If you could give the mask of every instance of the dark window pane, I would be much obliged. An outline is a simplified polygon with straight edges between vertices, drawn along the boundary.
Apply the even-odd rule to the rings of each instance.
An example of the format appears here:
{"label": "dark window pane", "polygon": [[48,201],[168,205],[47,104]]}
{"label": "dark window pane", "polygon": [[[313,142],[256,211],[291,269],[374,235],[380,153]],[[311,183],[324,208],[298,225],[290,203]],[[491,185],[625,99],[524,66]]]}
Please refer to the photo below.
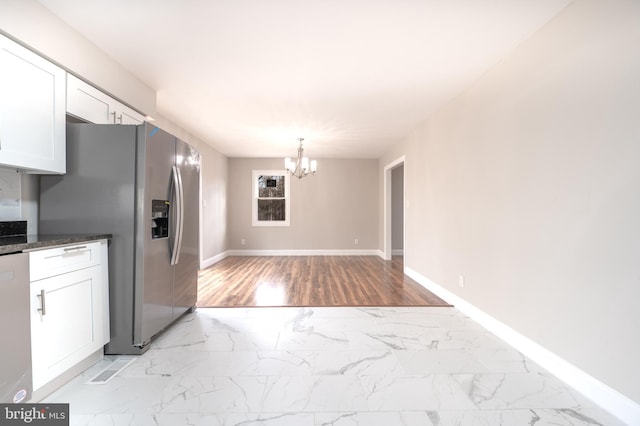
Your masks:
{"label": "dark window pane", "polygon": [[285,221],[285,208],[286,202],[284,199],[278,200],[266,200],[258,199],[258,221]]}
{"label": "dark window pane", "polygon": [[258,177],[258,198],[281,198],[285,197],[285,176],[270,176],[262,175]]}

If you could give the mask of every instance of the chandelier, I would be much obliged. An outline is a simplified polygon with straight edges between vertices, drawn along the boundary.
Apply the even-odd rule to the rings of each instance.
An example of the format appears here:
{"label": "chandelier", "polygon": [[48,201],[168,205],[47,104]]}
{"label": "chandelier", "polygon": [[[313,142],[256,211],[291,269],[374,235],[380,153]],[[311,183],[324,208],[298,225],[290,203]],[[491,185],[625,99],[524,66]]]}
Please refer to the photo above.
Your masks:
{"label": "chandelier", "polygon": [[298,138],[299,144],[297,158],[294,162],[290,157],[285,158],[285,168],[291,176],[294,176],[300,179],[305,176],[311,171],[311,174],[315,174],[317,170],[317,161],[315,160],[309,161],[308,157],[303,156],[304,151],[302,141],[303,143],[304,138]]}

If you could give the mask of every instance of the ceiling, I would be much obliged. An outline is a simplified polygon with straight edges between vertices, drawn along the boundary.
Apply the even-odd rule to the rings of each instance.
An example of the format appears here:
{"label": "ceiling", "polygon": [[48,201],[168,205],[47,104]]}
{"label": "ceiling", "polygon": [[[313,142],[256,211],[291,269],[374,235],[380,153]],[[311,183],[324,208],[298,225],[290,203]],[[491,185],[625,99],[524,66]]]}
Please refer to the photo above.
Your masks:
{"label": "ceiling", "polygon": [[297,137],[305,137],[305,153],[314,158],[379,158],[394,144],[403,140],[417,125],[479,78],[483,73],[552,18],[573,0],[185,0],[39,0],[42,4],[156,91],[158,112],[230,157],[278,157],[296,154]]}

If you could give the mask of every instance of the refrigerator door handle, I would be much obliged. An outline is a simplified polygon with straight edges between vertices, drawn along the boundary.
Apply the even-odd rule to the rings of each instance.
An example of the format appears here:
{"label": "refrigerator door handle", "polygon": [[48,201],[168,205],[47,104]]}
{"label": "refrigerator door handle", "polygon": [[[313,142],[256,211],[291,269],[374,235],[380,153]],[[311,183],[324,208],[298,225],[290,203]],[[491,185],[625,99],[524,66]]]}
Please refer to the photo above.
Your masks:
{"label": "refrigerator door handle", "polygon": [[177,249],[175,257],[175,265],[179,262],[180,253],[181,253],[183,234],[184,224],[185,211],[184,213],[184,192],[182,180],[181,169],[175,165],[178,179],[178,191],[179,197],[178,205],[179,213],[178,218],[178,222]]}
{"label": "refrigerator door handle", "polygon": [[171,200],[173,208],[175,208],[176,224],[171,231],[173,238],[169,239],[170,243],[171,257],[170,264],[174,265],[178,262],[179,246],[179,240],[182,224],[182,211],[180,207],[181,203],[181,183],[179,177],[179,169],[174,165],[172,168],[172,178],[173,182],[172,194],[172,198],[175,198],[175,204],[173,199]]}

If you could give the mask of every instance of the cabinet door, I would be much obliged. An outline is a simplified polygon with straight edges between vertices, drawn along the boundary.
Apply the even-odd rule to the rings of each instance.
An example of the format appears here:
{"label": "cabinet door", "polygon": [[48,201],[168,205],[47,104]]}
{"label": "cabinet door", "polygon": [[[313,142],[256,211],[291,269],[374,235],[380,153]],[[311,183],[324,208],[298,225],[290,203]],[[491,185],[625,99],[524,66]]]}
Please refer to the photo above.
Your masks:
{"label": "cabinet door", "polygon": [[67,112],[72,115],[92,123],[99,124],[113,124],[115,113],[113,103],[114,100],[99,90],[70,74],[67,74]]}
{"label": "cabinet door", "polygon": [[116,110],[116,120],[117,124],[129,124],[138,125],[144,123],[144,117],[140,114],[130,108],[123,105],[119,105]]}
{"label": "cabinet door", "polygon": [[64,173],[66,157],[65,146],[65,71],[29,50],[0,35],[0,164],[22,169],[55,173]]}
{"label": "cabinet door", "polygon": [[33,380],[34,390],[39,388],[54,378],[96,351],[103,346],[102,326],[101,279],[101,266],[96,266],[33,282],[30,289],[32,357]]}
{"label": "cabinet door", "polygon": [[67,112],[83,120],[97,124],[140,124],[144,121],[144,117],[132,109],[124,105],[98,89],[70,74],[67,74]]}

